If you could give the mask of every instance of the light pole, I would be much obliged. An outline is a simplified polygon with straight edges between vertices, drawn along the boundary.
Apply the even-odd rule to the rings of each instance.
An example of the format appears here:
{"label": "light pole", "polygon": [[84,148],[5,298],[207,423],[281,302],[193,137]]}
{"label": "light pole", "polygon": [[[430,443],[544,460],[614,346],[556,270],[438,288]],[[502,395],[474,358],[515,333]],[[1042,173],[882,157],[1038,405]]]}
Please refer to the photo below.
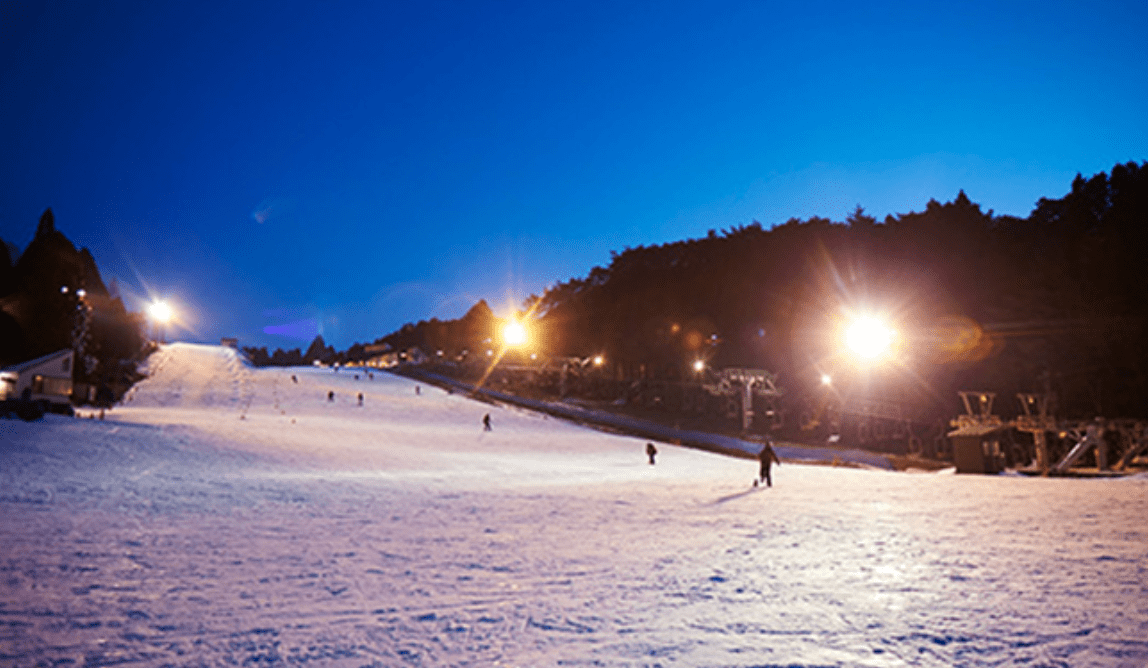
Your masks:
{"label": "light pole", "polygon": [[82,288],[72,290],[66,285],[60,288],[61,294],[71,294],[75,296],[76,300],[73,317],[72,344],[74,352],[73,373],[74,380],[78,377],[85,380],[94,372],[96,364],[96,358],[87,356],[85,350],[89,337],[92,306],[86,298],[88,293]]}
{"label": "light pole", "polygon": [[160,343],[164,343],[164,329],[166,325],[173,317],[173,309],[164,301],[160,300],[152,303],[148,308],[148,312],[156,328],[156,332]]}
{"label": "light pole", "polygon": [[842,331],[842,355],[852,366],[851,381],[840,393],[835,389],[837,378],[832,378],[825,387],[840,398],[840,409],[843,429],[846,413],[857,417],[856,430],[858,444],[863,445],[873,440],[886,440],[886,427],[902,425],[909,430],[910,440],[912,435],[900,401],[888,394],[889,371],[904,364],[899,333],[880,315],[871,313],[857,315]]}

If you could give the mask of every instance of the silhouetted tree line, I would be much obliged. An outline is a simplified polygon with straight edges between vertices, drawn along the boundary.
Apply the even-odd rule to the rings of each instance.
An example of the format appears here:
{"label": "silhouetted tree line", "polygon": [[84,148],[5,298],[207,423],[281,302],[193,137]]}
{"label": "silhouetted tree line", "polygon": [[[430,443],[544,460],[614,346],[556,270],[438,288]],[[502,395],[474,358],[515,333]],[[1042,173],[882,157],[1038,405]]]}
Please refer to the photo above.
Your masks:
{"label": "silhouetted tree line", "polygon": [[[832,374],[839,398],[872,397],[908,403],[940,417],[957,412],[957,389],[997,391],[999,414],[1013,413],[1015,391],[1055,392],[1060,416],[1148,416],[1148,283],[1143,270],[1148,251],[1148,163],[1129,163],[1086,179],[1078,175],[1064,198],[1041,199],[1028,217],[997,216],[969,200],[963,191],[948,203],[928,202],[924,211],[888,216],[880,223],[859,207],[841,223],[822,218],[792,219],[767,231],[759,223],[711,232],[704,238],[630,249],[612,255],[610,264],[548,289],[536,304],[537,334],[548,354],[571,356],[605,355],[616,378],[689,379],[693,360],[703,359],[712,367],[743,366],[774,371],[793,400],[812,402],[825,393],[820,375]],[[472,346],[492,335],[493,316],[484,302],[458,321],[423,321],[381,338],[398,349],[416,345],[428,351]],[[841,354],[840,330],[851,317],[872,312],[885,314],[902,334],[895,360],[879,369],[861,371]]]}
{"label": "silhouetted tree line", "polygon": [[484,300],[480,300],[459,319],[445,321],[434,318],[413,324],[407,323],[399,330],[377,340],[376,344],[386,344],[398,351],[418,348],[428,355],[437,356],[438,351],[443,351],[443,357],[453,359],[488,349],[492,343],[498,319]]}
{"label": "silhouetted tree line", "polygon": [[480,349],[484,351],[490,347],[498,320],[484,300],[480,300],[460,319],[443,321],[435,318],[405,325],[399,330],[376,340],[370,344],[356,343],[344,351],[336,351],[334,347],[326,345],[321,335],[316,336],[305,353],[298,348],[286,350],[280,348],[269,354],[267,347],[242,347],[243,352],[254,366],[287,366],[310,365],[317,361],[326,364],[342,364],[366,362],[383,348],[394,352],[407,351],[417,348],[426,354],[438,357],[439,351],[446,360],[456,360]]}
{"label": "silhouetted tree line", "polygon": [[33,239],[23,253],[16,254],[9,243],[0,243],[0,366],[17,363],[68,348],[76,348],[81,352],[74,366],[74,381],[109,386],[134,383],[135,361],[139,360],[146,347],[145,322],[142,314],[128,312],[118,294],[106,287],[88,249],[78,249],[55,227],[54,215],[49,207],[41,216]]}
{"label": "silhouetted tree line", "polygon": [[332,346],[326,345],[321,335],[317,335],[304,353],[298,348],[288,350],[278,349],[270,355],[266,347],[242,347],[243,351],[253,365],[258,367],[269,366],[289,366],[310,365],[317,361],[325,364],[346,361]]}

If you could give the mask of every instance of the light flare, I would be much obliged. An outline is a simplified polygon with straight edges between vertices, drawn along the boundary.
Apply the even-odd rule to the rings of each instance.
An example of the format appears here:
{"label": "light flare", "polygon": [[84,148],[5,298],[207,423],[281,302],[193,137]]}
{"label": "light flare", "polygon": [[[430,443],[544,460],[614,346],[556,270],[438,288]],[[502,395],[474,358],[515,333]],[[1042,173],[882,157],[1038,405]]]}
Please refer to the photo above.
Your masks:
{"label": "light flare", "polygon": [[848,349],[863,360],[875,360],[887,354],[891,349],[894,338],[894,331],[879,319],[874,317],[867,317],[858,320],[848,327],[845,332],[845,342]]}
{"label": "light flare", "polygon": [[148,310],[149,315],[157,324],[167,324],[173,318],[174,312],[170,305],[163,301],[156,301],[149,305]]}
{"label": "light flare", "polygon": [[504,343],[508,346],[521,346],[526,344],[529,338],[526,328],[522,323],[515,321],[511,321],[505,325],[502,331],[502,336]]}

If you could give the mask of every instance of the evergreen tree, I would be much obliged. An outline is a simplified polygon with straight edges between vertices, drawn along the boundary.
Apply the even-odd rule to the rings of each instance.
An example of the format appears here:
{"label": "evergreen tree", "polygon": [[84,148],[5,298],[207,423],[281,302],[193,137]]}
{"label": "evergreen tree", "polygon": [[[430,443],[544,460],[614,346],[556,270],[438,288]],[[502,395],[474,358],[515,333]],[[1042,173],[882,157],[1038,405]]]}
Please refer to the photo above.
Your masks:
{"label": "evergreen tree", "polygon": [[324,341],[321,335],[317,335],[303,355],[303,364],[311,364],[316,361],[324,363],[329,363],[334,358],[335,354],[333,347],[326,346]]}
{"label": "evergreen tree", "polygon": [[141,352],[145,343],[143,318],[137,314],[128,313],[120,300],[109,296],[93,257],[87,249],[78,250],[56,227],[53,213],[49,207],[41,216],[33,240],[13,265],[10,275],[11,291],[0,299],[4,315],[0,317],[0,357],[9,363],[33,358],[67,348],[75,348],[82,353],[75,367],[75,380],[100,384],[122,384],[131,368],[120,361],[136,358]]}

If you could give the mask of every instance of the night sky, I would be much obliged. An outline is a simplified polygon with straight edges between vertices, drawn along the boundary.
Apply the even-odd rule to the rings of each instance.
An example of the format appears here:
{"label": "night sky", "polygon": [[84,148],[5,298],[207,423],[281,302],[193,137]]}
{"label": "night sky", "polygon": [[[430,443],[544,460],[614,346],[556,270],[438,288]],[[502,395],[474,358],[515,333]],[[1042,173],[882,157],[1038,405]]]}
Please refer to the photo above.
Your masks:
{"label": "night sky", "polygon": [[1025,217],[1040,196],[1062,197],[1078,171],[1088,177],[1120,162],[1148,160],[1148,2],[921,3],[433,2],[374,3],[50,2],[0,0],[0,239],[25,247],[44,208],[53,208],[58,230],[93,253],[106,282],[114,278],[131,309],[153,295],[170,299],[183,319],[174,337],[197,342],[238,335],[242,345],[304,348],[317,332],[339,349],[387,334],[410,320],[456,318],[481,297],[502,314],[531,294],[610,262],[610,251],[683,239],[758,220],[765,226],[815,215],[841,220],[860,203],[874,217],[923,209],[930,198],[948,202],[962,189],[985,209]]}

